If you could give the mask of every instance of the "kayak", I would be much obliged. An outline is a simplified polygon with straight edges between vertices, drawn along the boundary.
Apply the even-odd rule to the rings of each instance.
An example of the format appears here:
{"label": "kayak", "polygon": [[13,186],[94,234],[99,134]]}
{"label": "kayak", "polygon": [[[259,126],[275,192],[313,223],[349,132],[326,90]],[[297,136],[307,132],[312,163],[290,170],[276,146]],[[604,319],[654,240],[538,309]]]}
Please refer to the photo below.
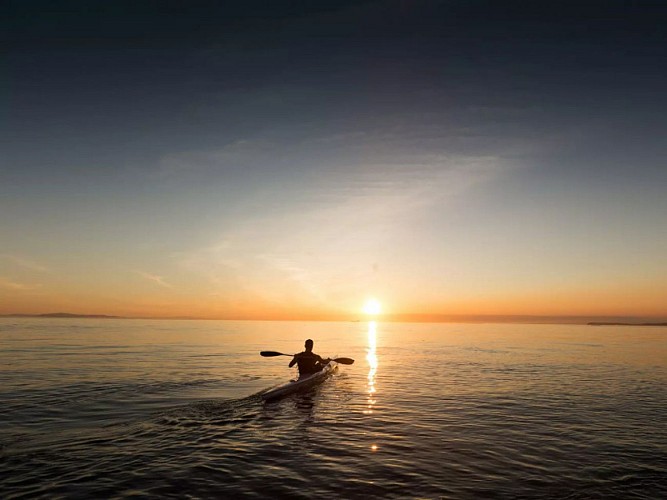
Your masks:
{"label": "kayak", "polygon": [[338,362],[330,361],[323,369],[312,374],[305,375],[269,390],[261,395],[262,399],[266,401],[267,400],[279,398],[291,394],[309,389],[321,383],[330,375],[337,370]]}

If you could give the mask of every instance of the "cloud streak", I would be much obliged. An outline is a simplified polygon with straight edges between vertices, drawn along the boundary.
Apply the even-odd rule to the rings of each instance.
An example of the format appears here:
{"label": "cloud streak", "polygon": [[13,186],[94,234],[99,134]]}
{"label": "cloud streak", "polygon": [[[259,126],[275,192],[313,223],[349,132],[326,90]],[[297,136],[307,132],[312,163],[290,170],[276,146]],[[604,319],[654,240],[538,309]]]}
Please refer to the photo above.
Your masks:
{"label": "cloud streak", "polygon": [[16,255],[8,254],[2,253],[4,254],[0,254],[0,258],[11,263],[16,266],[33,271],[44,273],[50,272],[48,268],[30,259]]}
{"label": "cloud streak", "polygon": [[0,277],[0,288],[8,289],[15,291],[30,291],[35,290],[43,286],[40,284],[28,284],[16,282],[4,277]]}
{"label": "cloud streak", "polygon": [[170,289],[174,289],[173,285],[167,282],[160,276],[141,271],[135,271],[135,273],[144,278],[164,288]]}

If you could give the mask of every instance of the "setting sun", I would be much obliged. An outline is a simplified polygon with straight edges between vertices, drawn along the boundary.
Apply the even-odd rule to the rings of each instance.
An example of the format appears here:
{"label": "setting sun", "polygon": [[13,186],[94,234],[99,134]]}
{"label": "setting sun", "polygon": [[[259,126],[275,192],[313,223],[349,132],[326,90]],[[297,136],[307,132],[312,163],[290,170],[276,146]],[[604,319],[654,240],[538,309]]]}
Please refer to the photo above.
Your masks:
{"label": "setting sun", "polygon": [[376,315],[380,313],[382,309],[380,302],[376,299],[373,298],[366,301],[363,308],[363,313],[371,315]]}

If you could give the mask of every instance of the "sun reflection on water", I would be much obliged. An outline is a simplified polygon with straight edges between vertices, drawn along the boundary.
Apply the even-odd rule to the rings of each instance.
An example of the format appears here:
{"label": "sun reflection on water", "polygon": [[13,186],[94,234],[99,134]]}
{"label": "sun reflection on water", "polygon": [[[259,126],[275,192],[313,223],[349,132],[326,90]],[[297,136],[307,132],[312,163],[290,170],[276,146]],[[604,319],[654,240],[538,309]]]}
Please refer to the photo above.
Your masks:
{"label": "sun reflection on water", "polygon": [[367,414],[372,414],[374,406],[376,402],[375,396],[376,392],[376,376],[378,361],[376,353],[377,337],[377,325],[375,321],[370,321],[368,327],[368,350],[366,358],[369,366],[367,389],[368,389],[367,408],[364,413]]}

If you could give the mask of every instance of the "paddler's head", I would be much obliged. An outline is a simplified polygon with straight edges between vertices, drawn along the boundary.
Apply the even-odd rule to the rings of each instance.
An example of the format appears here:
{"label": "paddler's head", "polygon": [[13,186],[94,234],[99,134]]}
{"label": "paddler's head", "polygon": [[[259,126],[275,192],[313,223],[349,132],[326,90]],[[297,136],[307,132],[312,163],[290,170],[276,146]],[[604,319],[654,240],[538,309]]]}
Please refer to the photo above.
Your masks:
{"label": "paddler's head", "polygon": [[309,339],[308,338],[305,342],[305,348],[306,352],[312,352],[313,346],[313,340]]}

